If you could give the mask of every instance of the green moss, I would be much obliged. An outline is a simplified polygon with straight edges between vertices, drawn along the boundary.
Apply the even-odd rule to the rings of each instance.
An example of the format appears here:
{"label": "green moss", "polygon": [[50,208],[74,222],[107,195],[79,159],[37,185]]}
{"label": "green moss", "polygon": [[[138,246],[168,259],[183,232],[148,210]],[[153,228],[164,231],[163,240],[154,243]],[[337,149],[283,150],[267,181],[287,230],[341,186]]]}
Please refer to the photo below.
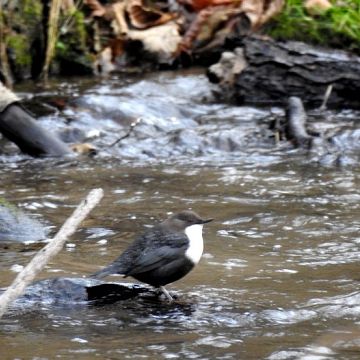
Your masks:
{"label": "green moss", "polygon": [[81,47],[85,48],[86,44],[86,40],[87,34],[85,24],[85,18],[83,13],[79,11],[75,11],[74,16],[73,14],[74,20],[74,25],[75,31],[78,35],[78,40],[81,46]]}
{"label": "green moss", "polygon": [[43,7],[41,1],[37,0],[22,0],[20,1],[21,5],[22,10],[23,8],[23,13],[27,21],[39,21],[40,18],[41,20],[42,13],[42,9]]}
{"label": "green moss", "polygon": [[86,47],[87,31],[86,31],[84,14],[80,11],[76,10],[70,14],[64,15],[61,20],[60,34],[57,47],[57,48],[63,56],[65,52],[72,51],[85,51]]}
{"label": "green moss", "polygon": [[43,8],[41,0],[18,0],[18,6],[15,11],[10,11],[9,14],[10,15],[8,20],[10,26],[16,26],[22,32],[32,33],[33,29],[38,27],[39,23],[41,23],[42,19],[42,10]]}
{"label": "green moss", "polygon": [[92,73],[92,58],[90,55],[87,45],[87,31],[85,18],[83,12],[76,10],[68,14],[63,15],[60,22],[60,28],[59,37],[56,46],[56,58],[60,64],[60,72],[66,74],[73,71],[82,74],[88,74]]}
{"label": "green moss", "polygon": [[39,22],[41,22],[42,10],[42,5],[40,0],[19,0],[18,11],[11,13],[7,20],[8,24],[15,30],[10,32],[6,39],[7,45],[12,51],[14,56],[13,58],[16,64],[20,66],[27,66],[31,64],[30,46],[33,34],[37,32]]}
{"label": "green moss", "polygon": [[27,36],[23,34],[18,34],[14,33],[10,35],[9,35],[7,39],[7,44],[8,48],[12,50],[13,54],[13,57],[16,63],[21,66],[26,66],[30,64],[31,64],[31,57],[29,49],[29,40]]}
{"label": "green moss", "polygon": [[284,8],[281,14],[276,17],[267,28],[267,33],[277,39],[285,39],[298,40],[317,44],[335,46],[346,48],[350,48],[360,52],[360,2],[357,0],[342,0],[326,11],[320,12],[316,15],[309,15],[303,5],[303,0],[287,0]]}

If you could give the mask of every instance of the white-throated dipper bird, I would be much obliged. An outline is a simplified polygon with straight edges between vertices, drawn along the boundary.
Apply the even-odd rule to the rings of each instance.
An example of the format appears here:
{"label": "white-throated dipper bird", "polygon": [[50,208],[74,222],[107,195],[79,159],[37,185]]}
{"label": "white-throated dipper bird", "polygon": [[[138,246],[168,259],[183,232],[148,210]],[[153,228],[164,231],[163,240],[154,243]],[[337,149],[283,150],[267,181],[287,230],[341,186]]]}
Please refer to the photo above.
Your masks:
{"label": "white-throated dipper bird", "polygon": [[203,252],[203,244],[202,229],[204,224],[214,219],[203,219],[193,211],[183,211],[172,216],[166,220],[155,226],[136,238],[134,242],[111,264],[93,275],[94,277],[101,278],[111,274],[121,274],[125,277],[129,276],[160,289],[170,301],[173,299],[164,287],[164,285],[171,283],[183,277],[192,270],[199,261]]}

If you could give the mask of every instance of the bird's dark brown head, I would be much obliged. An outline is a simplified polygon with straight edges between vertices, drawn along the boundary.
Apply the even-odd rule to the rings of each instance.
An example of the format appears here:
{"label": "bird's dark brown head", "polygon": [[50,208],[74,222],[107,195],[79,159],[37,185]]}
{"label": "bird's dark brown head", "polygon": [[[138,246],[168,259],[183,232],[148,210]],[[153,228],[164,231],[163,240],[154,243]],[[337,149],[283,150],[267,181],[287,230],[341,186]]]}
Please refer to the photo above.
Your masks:
{"label": "bird's dark brown head", "polygon": [[212,221],[214,219],[202,219],[199,215],[192,211],[188,210],[185,210],[173,215],[162,223],[166,226],[173,228],[177,230],[184,230],[189,226],[199,224],[204,224]]}

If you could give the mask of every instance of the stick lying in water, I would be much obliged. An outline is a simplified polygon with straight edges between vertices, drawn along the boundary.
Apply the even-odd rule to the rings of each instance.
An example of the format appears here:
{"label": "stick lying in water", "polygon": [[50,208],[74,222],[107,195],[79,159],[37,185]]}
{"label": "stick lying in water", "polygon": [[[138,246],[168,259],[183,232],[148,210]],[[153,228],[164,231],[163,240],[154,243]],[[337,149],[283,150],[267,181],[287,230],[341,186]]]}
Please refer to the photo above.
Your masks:
{"label": "stick lying in water", "polygon": [[111,144],[110,143],[109,147],[113,147],[114,146],[121,141],[130,136],[136,126],[140,123],[142,119],[140,118],[138,118],[130,124],[130,127],[127,133],[121,137]]}
{"label": "stick lying in water", "polygon": [[25,289],[34,279],[39,272],[43,269],[50,259],[54,257],[62,248],[67,239],[74,233],[79,225],[99,202],[103,196],[103,190],[99,188],[100,189],[93,189],[83,201],[78,206],[70,217],[66,221],[52,240],[34,256],[30,262],[18,275],[10,286],[0,297],[0,318],[2,317],[10,303],[22,294]]}
{"label": "stick lying in water", "polygon": [[288,104],[286,113],[287,117],[287,121],[286,128],[287,137],[295,142],[296,146],[305,148],[309,148],[313,137],[308,133],[306,128],[307,116],[301,99],[297,97],[290,97],[288,100]]}

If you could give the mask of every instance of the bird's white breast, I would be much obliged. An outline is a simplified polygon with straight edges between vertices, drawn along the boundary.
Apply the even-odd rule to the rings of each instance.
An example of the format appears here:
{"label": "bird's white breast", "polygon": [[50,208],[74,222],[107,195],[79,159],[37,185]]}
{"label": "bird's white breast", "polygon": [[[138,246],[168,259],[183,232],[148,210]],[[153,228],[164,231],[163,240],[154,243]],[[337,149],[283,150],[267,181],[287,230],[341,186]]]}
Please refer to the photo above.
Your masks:
{"label": "bird's white breast", "polygon": [[201,224],[196,224],[194,225],[188,226],[185,230],[185,234],[186,234],[189,240],[189,246],[185,253],[185,256],[196,265],[199,262],[202,255],[204,246],[203,243],[202,231],[203,225]]}

